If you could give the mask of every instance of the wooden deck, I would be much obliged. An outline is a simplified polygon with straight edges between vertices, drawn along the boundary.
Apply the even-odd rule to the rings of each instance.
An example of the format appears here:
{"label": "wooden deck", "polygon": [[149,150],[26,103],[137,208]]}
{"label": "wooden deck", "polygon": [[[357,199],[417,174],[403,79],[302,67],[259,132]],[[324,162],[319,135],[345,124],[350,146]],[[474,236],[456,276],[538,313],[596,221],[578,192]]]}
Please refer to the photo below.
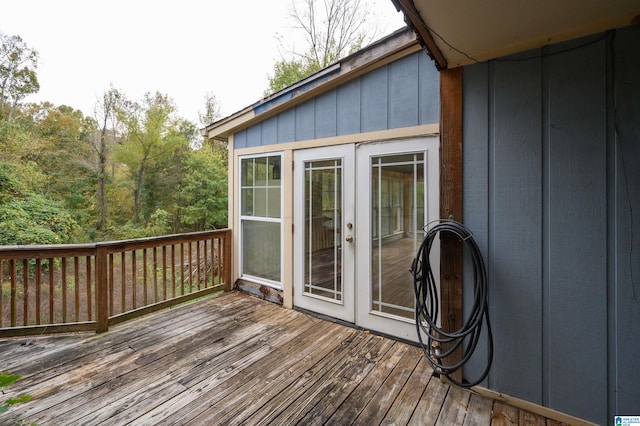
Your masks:
{"label": "wooden deck", "polygon": [[557,425],[555,421],[500,403],[450,385],[435,376],[418,348],[363,331],[326,321],[236,292],[232,292],[182,305],[113,327],[105,334],[77,334],[0,340],[0,364],[2,369],[21,374],[23,378],[5,390],[3,398],[29,392],[33,397],[30,402],[12,407],[9,412],[0,416],[0,424],[36,423],[40,425],[154,425],[158,424],[195,425],[241,424],[254,425],[278,424],[447,425]]}

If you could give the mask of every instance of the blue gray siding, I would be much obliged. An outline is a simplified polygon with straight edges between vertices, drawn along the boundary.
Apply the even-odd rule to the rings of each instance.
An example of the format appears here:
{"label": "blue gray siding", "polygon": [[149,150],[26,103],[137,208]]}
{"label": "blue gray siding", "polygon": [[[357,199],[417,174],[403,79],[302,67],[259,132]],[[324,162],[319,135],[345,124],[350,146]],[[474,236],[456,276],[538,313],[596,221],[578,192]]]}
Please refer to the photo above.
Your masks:
{"label": "blue gray siding", "polygon": [[[464,68],[464,196],[464,220],[482,249],[488,267],[490,286],[490,308],[495,338],[494,365],[484,386],[603,424],[609,423],[614,414],[640,414],[640,367],[636,358],[640,350],[640,121],[640,27],[630,28],[558,45],[495,61]],[[480,358],[466,371],[471,378],[481,366]]]}
{"label": "blue gray siding", "polygon": [[261,122],[236,134],[234,138],[234,148],[238,149],[282,143],[322,138],[435,123],[439,122],[439,76],[436,70],[424,52],[418,52],[375,70]]}

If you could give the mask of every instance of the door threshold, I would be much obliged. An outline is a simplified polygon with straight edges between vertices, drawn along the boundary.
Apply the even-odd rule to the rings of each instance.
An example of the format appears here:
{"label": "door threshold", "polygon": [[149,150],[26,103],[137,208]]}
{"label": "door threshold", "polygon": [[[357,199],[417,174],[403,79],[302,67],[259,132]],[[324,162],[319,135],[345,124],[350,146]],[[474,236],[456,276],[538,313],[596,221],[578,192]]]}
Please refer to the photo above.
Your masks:
{"label": "door threshold", "polygon": [[292,308],[296,311],[309,315],[322,320],[342,325],[350,328],[393,340],[417,347],[421,346],[416,342],[405,339],[385,333],[380,332],[363,327],[351,322],[350,322],[324,314],[319,313],[300,307],[295,306]]}

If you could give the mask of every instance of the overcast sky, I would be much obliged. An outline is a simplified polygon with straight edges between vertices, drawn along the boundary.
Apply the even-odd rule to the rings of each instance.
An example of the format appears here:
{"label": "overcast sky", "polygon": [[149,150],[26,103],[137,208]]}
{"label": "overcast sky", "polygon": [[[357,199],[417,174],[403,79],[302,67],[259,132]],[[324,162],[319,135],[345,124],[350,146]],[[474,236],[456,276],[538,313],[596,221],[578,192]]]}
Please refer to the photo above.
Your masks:
{"label": "overcast sky", "polygon": [[[170,96],[176,103],[179,115],[197,123],[198,111],[204,110],[204,94],[209,91],[215,94],[226,116],[258,101],[268,84],[267,78],[280,54],[276,34],[292,39],[288,11],[291,0],[247,0],[243,1],[203,0],[152,1],[132,0],[5,0],[0,7],[0,32],[9,35],[20,35],[30,48],[39,51],[40,63],[37,73],[41,88],[38,94],[26,99],[30,102],[49,101],[56,105],[64,104],[82,110],[85,115],[92,115],[97,99],[112,85],[131,99],[140,100],[146,92],[159,91]],[[379,38],[403,26],[402,14],[396,12],[391,0],[367,0],[380,21]]]}

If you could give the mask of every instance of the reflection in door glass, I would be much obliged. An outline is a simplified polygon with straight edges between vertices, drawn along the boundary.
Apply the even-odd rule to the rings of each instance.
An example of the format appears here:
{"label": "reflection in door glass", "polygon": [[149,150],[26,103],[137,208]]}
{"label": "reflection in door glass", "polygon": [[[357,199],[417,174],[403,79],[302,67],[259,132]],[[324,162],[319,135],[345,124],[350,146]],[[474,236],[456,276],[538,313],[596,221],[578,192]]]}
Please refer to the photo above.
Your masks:
{"label": "reflection in door glass", "polygon": [[414,297],[412,279],[408,269],[415,254],[424,236],[425,200],[425,162],[423,153],[413,153],[400,155],[373,157],[371,173],[372,190],[371,197],[372,202],[371,209],[372,238],[371,247],[371,283],[372,311],[408,318],[414,318]]}
{"label": "reflection in door glass", "polygon": [[304,277],[304,292],[339,302],[342,302],[342,249],[341,240],[342,218],[342,159],[305,162],[305,254]]}

